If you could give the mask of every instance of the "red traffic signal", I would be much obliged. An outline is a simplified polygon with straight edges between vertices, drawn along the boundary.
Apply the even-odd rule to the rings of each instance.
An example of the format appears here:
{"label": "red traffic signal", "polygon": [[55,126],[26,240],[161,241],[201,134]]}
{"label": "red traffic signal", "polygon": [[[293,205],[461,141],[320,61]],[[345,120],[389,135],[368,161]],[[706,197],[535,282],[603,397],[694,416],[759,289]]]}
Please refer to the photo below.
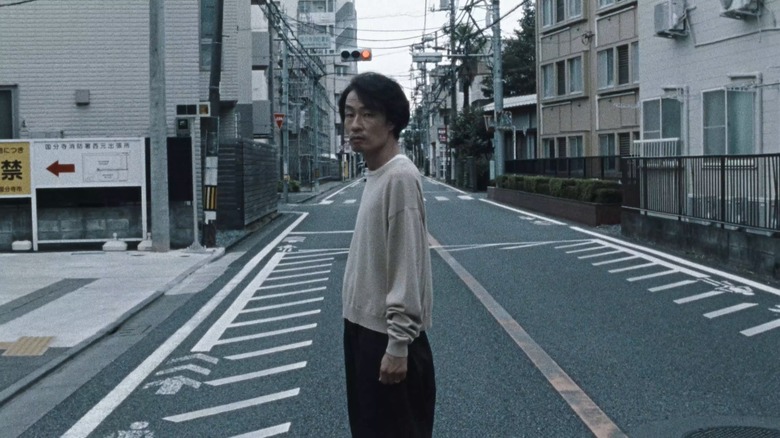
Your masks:
{"label": "red traffic signal", "polygon": [[353,49],[346,49],[341,52],[341,61],[346,62],[369,61],[372,59],[372,53],[371,49],[365,48],[357,48]]}

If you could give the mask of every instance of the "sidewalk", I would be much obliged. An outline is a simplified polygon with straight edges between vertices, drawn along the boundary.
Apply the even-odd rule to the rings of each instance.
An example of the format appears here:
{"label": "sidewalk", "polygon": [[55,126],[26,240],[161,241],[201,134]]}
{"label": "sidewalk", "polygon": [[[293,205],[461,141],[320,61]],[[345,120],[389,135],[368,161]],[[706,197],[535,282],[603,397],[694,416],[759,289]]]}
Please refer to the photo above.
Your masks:
{"label": "sidewalk", "polygon": [[[61,364],[91,345],[196,271],[222,257],[226,248],[211,248],[200,254],[179,249],[163,253],[139,251],[105,252],[101,250],[46,252],[0,253],[0,406],[38,381]],[[336,190],[349,182],[329,181],[320,185],[319,194],[312,191],[289,194],[290,203],[302,203]],[[224,245],[230,246],[248,234],[236,231],[239,235]],[[280,197],[280,211],[284,205]]]}

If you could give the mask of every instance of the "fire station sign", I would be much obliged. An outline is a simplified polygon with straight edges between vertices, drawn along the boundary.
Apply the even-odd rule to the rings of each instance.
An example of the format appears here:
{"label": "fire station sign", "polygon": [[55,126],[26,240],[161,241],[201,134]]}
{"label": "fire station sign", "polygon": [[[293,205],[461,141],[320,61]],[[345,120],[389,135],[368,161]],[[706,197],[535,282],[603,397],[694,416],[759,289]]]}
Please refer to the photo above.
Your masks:
{"label": "fire station sign", "polygon": [[5,197],[29,197],[31,193],[30,150],[30,142],[23,142],[15,141],[13,142],[0,142],[0,198]]}
{"label": "fire station sign", "polygon": [[114,187],[131,186],[145,186],[144,141],[138,137],[129,139],[45,139],[32,141],[32,171],[36,188]]}

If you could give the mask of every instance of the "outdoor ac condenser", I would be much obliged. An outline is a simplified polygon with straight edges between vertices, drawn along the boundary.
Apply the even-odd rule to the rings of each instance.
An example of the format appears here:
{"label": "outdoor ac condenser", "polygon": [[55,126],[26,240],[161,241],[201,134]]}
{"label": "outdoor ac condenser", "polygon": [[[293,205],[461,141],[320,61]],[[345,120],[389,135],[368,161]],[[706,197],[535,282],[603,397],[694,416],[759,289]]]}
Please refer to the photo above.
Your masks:
{"label": "outdoor ac condenser", "polygon": [[720,0],[723,9],[720,16],[731,18],[741,19],[758,16],[760,9],[760,0]]}
{"label": "outdoor ac condenser", "polygon": [[666,0],[655,5],[654,15],[655,31],[656,35],[661,37],[672,38],[683,37],[687,35],[685,23],[685,17],[686,9],[684,0]]}

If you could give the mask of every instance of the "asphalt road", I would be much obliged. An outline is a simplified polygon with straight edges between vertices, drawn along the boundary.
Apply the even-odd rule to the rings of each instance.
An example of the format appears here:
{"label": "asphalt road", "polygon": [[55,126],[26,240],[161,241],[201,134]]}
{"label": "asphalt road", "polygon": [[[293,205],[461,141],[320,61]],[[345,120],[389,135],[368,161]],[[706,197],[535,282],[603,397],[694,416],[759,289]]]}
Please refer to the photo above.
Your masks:
{"label": "asphalt road", "polygon": [[[438,386],[435,437],[581,437],[594,436],[683,437],[698,429],[760,431],[769,436],[780,436],[780,323],[780,294],[769,286],[600,234],[591,229],[497,206],[477,196],[425,181],[429,231],[433,239],[434,326],[429,334],[435,358]],[[79,436],[108,437],[260,437],[267,436],[348,437],[341,344],[340,285],[363,183],[358,182],[341,191],[289,208],[279,219],[229,252],[221,272],[202,284],[183,285],[51,378],[61,382],[62,400],[24,432],[24,437]]]}

